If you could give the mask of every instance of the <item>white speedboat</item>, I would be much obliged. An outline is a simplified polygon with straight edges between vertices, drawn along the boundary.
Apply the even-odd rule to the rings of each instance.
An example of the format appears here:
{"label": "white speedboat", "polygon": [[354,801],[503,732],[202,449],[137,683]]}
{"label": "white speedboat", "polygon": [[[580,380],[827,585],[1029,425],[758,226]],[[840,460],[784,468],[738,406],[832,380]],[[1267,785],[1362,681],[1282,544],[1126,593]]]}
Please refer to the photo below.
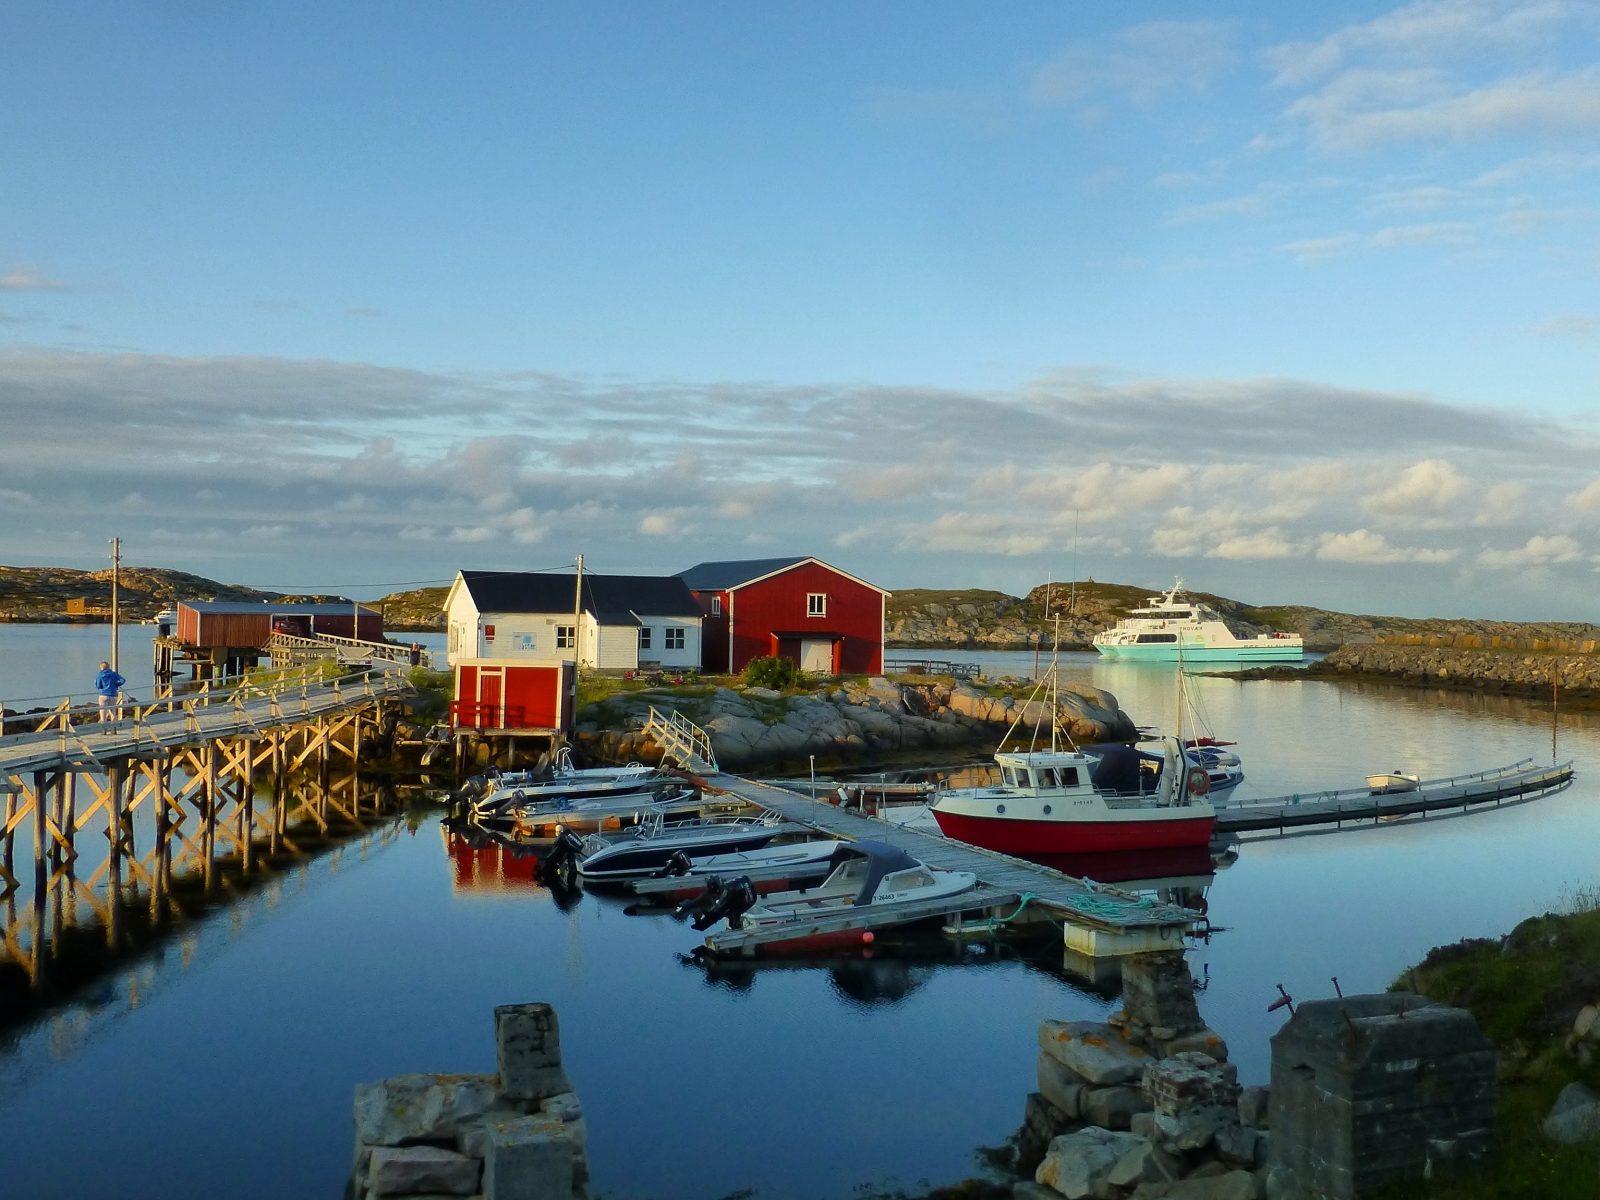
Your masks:
{"label": "white speedboat", "polygon": [[835,944],[861,944],[862,928],[820,930],[809,927],[816,919],[847,914],[872,914],[875,926],[893,922],[902,911],[906,921],[921,919],[927,913],[914,909],[914,903],[956,895],[971,890],[977,882],[974,873],[940,870],[927,866],[903,850],[883,842],[864,840],[839,844],[831,854],[832,871],[815,887],[774,893],[757,898],[744,879],[731,880],[725,889],[726,901],[696,915],[693,926],[699,930],[757,930],[769,934],[792,933],[779,939],[786,949],[816,949]]}
{"label": "white speedboat", "polygon": [[498,819],[506,811],[561,798],[570,801],[615,798],[657,789],[664,785],[680,782],[677,777],[640,763],[592,768],[572,767],[569,748],[563,747],[553,764],[526,771],[504,772],[494,771],[469,779],[454,797],[465,804],[476,820]]}
{"label": "white speedboat", "polygon": [[577,862],[578,874],[587,882],[612,881],[634,878],[664,871],[679,856],[690,863],[710,857],[759,850],[785,830],[787,824],[776,815],[696,817],[669,822],[664,811],[656,810],[640,822],[612,834],[594,834],[585,840]]}
{"label": "white speedboat", "polygon": [[1241,635],[1211,606],[1183,597],[1183,582],[1180,578],[1168,592],[1151,598],[1110,629],[1097,633],[1091,642],[1105,658],[1163,662],[1232,661],[1300,661],[1304,653],[1303,639],[1297,634],[1270,632],[1260,635]]}
{"label": "white speedboat", "polygon": [[553,837],[559,829],[580,833],[619,829],[651,819],[654,814],[691,809],[702,801],[696,785],[669,778],[660,783],[632,790],[573,799],[564,795],[505,804],[491,812],[472,816],[475,822],[488,828],[501,830],[518,840],[533,840]]}
{"label": "white speedboat", "polygon": [[1397,771],[1372,774],[1366,777],[1370,794],[1377,795],[1408,792],[1418,790],[1420,783],[1420,775]]}

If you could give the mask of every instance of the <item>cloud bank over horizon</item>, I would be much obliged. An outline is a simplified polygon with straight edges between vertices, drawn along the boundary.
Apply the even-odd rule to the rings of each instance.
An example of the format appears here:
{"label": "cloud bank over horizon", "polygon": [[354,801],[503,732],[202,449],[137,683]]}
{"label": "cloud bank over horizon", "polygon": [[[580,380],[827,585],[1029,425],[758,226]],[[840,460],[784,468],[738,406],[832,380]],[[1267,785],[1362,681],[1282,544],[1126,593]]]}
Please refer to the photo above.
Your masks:
{"label": "cloud bank over horizon", "polygon": [[703,560],[810,552],[890,588],[989,586],[1014,593],[1071,572],[1157,587],[1174,575],[1249,600],[1416,614],[1394,577],[1436,576],[1462,615],[1582,620],[1600,563],[1600,432],[1573,422],[1289,380],[1147,379],[1069,368],[1010,393],[839,385],[590,381],[540,374],[452,374],[263,358],[189,358],[39,349],[0,352],[0,391],[27,409],[7,443],[8,554],[30,562],[99,567],[112,534],[135,560],[266,586],[361,588],[447,577],[458,568],[524,569],[560,566],[581,552],[593,571],[669,573]]}

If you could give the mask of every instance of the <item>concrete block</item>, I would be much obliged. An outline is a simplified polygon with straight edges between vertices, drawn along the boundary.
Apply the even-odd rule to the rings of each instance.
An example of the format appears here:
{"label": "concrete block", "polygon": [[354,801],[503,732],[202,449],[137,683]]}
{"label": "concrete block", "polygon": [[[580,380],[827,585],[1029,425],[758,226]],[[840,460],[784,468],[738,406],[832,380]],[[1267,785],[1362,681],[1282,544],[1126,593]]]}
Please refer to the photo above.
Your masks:
{"label": "concrete block", "polygon": [[1071,1070],[1049,1054],[1041,1052],[1036,1063],[1036,1079],[1039,1093],[1052,1105],[1068,1118],[1078,1118],[1081,1114],[1081,1097],[1087,1085],[1082,1076]]}
{"label": "concrete block", "polygon": [[1128,1086],[1088,1088],[1081,1097],[1081,1116],[1089,1123],[1108,1129],[1129,1130],[1131,1118],[1134,1114],[1150,1110],[1150,1104],[1137,1088]]}
{"label": "concrete block", "polygon": [[502,1094],[511,1100],[538,1101],[573,1089],[561,1068],[558,1020],[554,1009],[547,1003],[498,1006],[494,1012],[497,1056]]}
{"label": "concrete block", "polygon": [[1107,1024],[1095,1022],[1046,1020],[1041,1023],[1038,1036],[1041,1050],[1089,1083],[1104,1085],[1138,1083],[1151,1059],[1149,1052],[1127,1040],[1123,1032]]}
{"label": "concrete block", "polygon": [[1115,1132],[1094,1127],[1087,1128],[1055,1138],[1035,1173],[1036,1182],[1055,1189],[1070,1200],[1092,1197],[1096,1200],[1111,1200],[1119,1192],[1109,1181],[1110,1173],[1123,1156],[1141,1141],[1127,1133]]}
{"label": "concrete block", "polygon": [[428,1145],[380,1147],[373,1150],[367,1176],[369,1192],[376,1196],[409,1196],[428,1193],[453,1196],[468,1196],[477,1192],[482,1169],[481,1161],[450,1150]]}
{"label": "concrete block", "polygon": [[571,1200],[574,1187],[574,1149],[561,1122],[543,1117],[491,1119],[485,1123],[488,1150],[484,1161],[483,1192],[486,1200]]}
{"label": "concrete block", "polygon": [[493,1076],[473,1075],[411,1074],[392,1077],[376,1083],[362,1083],[355,1088],[354,1113],[358,1142],[371,1146],[393,1146],[412,1141],[452,1139],[461,1124],[487,1112],[495,1105],[497,1080]]}
{"label": "concrete block", "polygon": [[1270,1093],[1268,1088],[1261,1086],[1253,1086],[1242,1089],[1238,1102],[1238,1109],[1241,1124],[1247,1127],[1262,1129],[1268,1128]]}

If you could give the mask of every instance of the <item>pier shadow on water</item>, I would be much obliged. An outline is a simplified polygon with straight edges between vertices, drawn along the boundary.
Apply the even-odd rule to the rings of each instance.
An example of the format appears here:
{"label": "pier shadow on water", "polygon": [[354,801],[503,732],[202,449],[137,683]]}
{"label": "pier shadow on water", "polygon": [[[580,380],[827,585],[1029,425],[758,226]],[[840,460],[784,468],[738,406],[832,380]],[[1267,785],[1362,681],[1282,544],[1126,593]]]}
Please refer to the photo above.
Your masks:
{"label": "pier shadow on water", "polygon": [[318,779],[286,779],[227,805],[189,796],[158,817],[136,812],[123,818],[114,855],[105,829],[46,844],[41,871],[26,825],[0,839],[0,858],[16,883],[0,894],[0,1033],[70,1003],[97,1003],[118,994],[137,994],[140,965],[210,913],[287,878],[299,868],[358,839],[397,837],[404,800],[393,785],[349,774]]}

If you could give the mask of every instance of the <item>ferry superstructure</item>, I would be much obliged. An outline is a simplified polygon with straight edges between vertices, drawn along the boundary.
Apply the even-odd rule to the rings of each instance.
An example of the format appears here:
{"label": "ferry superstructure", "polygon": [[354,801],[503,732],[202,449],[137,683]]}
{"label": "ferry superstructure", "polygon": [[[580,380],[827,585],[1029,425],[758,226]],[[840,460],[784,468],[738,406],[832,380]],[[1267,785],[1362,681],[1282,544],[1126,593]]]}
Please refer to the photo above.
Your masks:
{"label": "ferry superstructure", "polygon": [[1274,632],[1252,637],[1239,637],[1214,608],[1183,596],[1183,582],[1180,578],[1168,592],[1150,598],[1115,626],[1096,635],[1092,640],[1097,650],[1106,658],[1161,662],[1232,661],[1300,661],[1304,655],[1303,639],[1297,634]]}

